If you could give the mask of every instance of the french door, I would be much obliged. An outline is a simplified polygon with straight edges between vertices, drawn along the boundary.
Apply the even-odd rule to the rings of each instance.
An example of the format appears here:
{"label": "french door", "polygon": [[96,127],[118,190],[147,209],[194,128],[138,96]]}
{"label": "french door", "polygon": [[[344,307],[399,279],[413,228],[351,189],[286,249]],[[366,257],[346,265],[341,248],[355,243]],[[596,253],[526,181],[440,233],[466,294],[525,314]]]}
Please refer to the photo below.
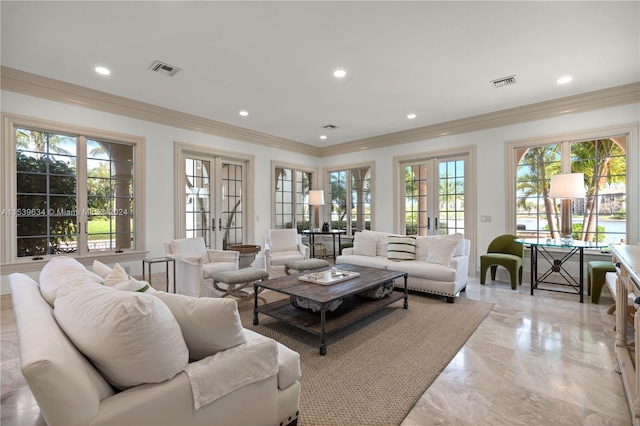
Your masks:
{"label": "french door", "polygon": [[403,214],[405,225],[405,234],[410,235],[434,235],[460,233],[464,235],[466,227],[465,221],[465,194],[467,170],[467,162],[466,156],[444,158],[433,158],[403,163],[405,196]]}
{"label": "french door", "polygon": [[180,226],[183,235],[188,238],[202,236],[208,248],[219,249],[225,249],[228,245],[242,244],[245,236],[243,198],[246,171],[244,162],[210,155],[198,155],[194,153],[185,154],[181,163],[184,168],[182,175],[183,184],[181,186],[184,192],[184,207],[181,212],[182,222]]}

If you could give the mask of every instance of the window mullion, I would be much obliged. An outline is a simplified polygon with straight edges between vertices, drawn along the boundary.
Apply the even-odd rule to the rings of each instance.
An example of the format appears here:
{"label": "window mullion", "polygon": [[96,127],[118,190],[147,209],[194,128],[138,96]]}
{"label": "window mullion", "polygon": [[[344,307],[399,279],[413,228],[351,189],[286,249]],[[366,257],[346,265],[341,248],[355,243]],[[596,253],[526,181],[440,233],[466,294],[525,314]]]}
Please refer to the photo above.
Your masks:
{"label": "window mullion", "polygon": [[80,256],[88,254],[88,238],[87,234],[88,218],[87,176],[87,138],[80,135],[77,139],[77,170],[76,174],[77,178],[77,204],[76,208],[77,212],[76,218],[77,240],[77,251]]}

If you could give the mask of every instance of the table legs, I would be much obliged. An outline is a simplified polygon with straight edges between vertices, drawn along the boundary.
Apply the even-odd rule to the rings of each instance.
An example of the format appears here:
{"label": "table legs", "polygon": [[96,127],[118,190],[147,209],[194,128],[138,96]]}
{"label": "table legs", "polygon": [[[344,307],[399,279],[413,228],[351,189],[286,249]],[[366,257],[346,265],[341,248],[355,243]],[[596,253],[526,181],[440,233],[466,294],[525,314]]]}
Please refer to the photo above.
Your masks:
{"label": "table legs", "polygon": [[[534,289],[561,292],[566,292],[566,291],[543,288],[539,288],[539,283],[545,283],[557,285],[571,286],[580,296],[580,303],[584,303],[584,273],[583,269],[584,259],[584,247],[571,247],[568,252],[563,252],[562,257],[556,258],[542,246],[542,255],[552,266],[538,278],[538,256],[540,247],[536,246],[531,246],[531,295],[534,295]],[[564,269],[563,264],[577,253],[579,254],[579,280],[578,282]],[[558,273],[568,284],[563,284],[544,281],[553,273]]]}

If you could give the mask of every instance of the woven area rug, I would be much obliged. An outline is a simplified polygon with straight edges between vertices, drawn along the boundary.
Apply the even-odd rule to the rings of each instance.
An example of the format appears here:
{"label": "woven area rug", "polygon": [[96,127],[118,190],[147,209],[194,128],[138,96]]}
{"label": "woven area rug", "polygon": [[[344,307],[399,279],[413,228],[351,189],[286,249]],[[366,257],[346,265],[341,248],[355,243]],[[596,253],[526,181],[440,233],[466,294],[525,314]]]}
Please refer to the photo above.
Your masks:
{"label": "woven area rug", "polygon": [[[245,327],[276,340],[301,354],[302,374],[299,425],[391,425],[401,423],[420,397],[452,359],[491,310],[493,304],[458,297],[454,304],[448,304],[441,298],[409,294],[409,310],[404,310],[400,301],[345,328],[328,335],[326,356],[318,355],[319,337],[260,314],[258,326],[252,326],[253,302],[240,304],[240,314]],[[264,292],[269,301],[280,299],[282,295]]]}

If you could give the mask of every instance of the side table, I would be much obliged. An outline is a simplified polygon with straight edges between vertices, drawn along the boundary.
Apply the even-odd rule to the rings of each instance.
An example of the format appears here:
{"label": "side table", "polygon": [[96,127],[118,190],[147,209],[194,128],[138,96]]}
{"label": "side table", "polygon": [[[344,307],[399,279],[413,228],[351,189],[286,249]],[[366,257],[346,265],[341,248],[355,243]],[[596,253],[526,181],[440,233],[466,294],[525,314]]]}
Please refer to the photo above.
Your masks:
{"label": "side table", "polygon": [[155,263],[165,263],[166,285],[166,291],[169,292],[169,263],[172,263],[173,275],[173,292],[176,293],[176,267],[174,258],[165,256],[165,257],[148,258],[142,260],[143,278],[146,282],[146,268],[148,265],[149,280],[147,281],[151,287],[151,275],[152,277],[151,269],[151,265]]}

